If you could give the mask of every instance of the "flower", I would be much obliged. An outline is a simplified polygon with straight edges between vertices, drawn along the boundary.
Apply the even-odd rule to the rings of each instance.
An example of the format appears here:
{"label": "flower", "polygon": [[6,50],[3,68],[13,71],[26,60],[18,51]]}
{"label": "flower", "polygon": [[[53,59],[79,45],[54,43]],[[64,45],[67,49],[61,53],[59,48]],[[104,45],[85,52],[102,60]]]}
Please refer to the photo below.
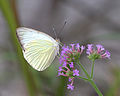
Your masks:
{"label": "flower", "polygon": [[71,82],[74,78],[69,77],[69,82]]}
{"label": "flower", "polygon": [[77,44],[70,44],[70,46],[65,46],[65,44],[62,48],[61,54],[59,55],[61,55],[59,61],[61,65],[64,61],[68,61],[67,62],[69,61],[69,63],[73,61],[74,61],[75,58],[75,60],[80,58],[80,56],[85,48],[84,46],[80,46],[78,42]]}
{"label": "flower", "polygon": [[110,52],[106,50],[104,54],[100,55],[103,57],[101,58],[106,58],[110,59],[111,54],[110,53]]}
{"label": "flower", "polygon": [[86,47],[82,45],[81,48],[81,54],[85,48]]}
{"label": "flower", "polygon": [[73,69],[73,76],[79,76],[79,72],[76,68],[74,71]]}
{"label": "flower", "polygon": [[103,50],[105,50],[105,49],[102,45],[98,44],[97,46],[96,44],[97,50],[98,53]]}
{"label": "flower", "polygon": [[76,44],[70,44],[72,48],[73,51],[75,51],[74,46]]}
{"label": "flower", "polygon": [[77,50],[80,51],[80,46],[78,42],[76,45]]}
{"label": "flower", "polygon": [[84,46],[80,46],[78,42],[77,44],[70,44],[70,46],[65,46],[65,44],[62,48],[61,54],[60,55],[60,59],[59,60],[60,64],[63,64],[61,65],[63,66],[59,67],[58,72],[58,76],[62,76],[70,78],[69,79],[70,84],[67,85],[67,88],[71,90],[75,89],[74,88],[73,84],[74,80],[75,77],[78,76],[79,76],[79,71],[77,69],[76,70],[74,66],[77,59],[78,61],[80,58],[80,56],[85,48]]}
{"label": "flower", "polygon": [[105,50],[105,49],[102,45],[98,44],[97,44],[95,48],[93,45],[94,44],[89,44],[88,43],[87,48],[86,54],[88,54],[88,58],[91,60],[94,60],[102,58],[106,58],[110,59],[110,55],[111,56],[109,52],[110,51]]}
{"label": "flower", "polygon": [[59,67],[59,71],[58,69],[59,72],[63,70],[62,67]]}
{"label": "flower", "polygon": [[69,65],[71,69],[72,68],[75,66],[73,66],[73,62],[72,61]]}
{"label": "flower", "polygon": [[93,50],[93,44],[88,44],[88,46],[87,44],[88,48],[86,52],[88,55],[92,54]]}
{"label": "flower", "polygon": [[67,89],[73,90],[74,88],[74,86],[70,84],[68,84],[67,87]]}
{"label": "flower", "polygon": [[67,66],[67,62],[65,61],[64,60],[63,67],[66,67]]}

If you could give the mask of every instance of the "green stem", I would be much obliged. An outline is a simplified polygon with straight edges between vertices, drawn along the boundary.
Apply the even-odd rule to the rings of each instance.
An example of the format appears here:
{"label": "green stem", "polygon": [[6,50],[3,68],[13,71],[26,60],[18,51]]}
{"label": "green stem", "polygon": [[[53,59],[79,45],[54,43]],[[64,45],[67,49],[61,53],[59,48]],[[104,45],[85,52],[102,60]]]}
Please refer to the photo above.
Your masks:
{"label": "green stem", "polygon": [[89,81],[92,86],[95,90],[99,96],[103,96],[103,95],[96,85],[94,81],[92,80]]}
{"label": "green stem", "polygon": [[[79,78],[81,78],[81,79],[89,81],[89,82],[95,90],[99,96],[103,96],[101,92],[98,88],[91,77],[93,77],[94,61],[92,66],[92,72],[91,72],[92,76],[90,77],[90,75],[88,73],[85,68],[82,66],[82,64],[80,64],[79,62],[78,63],[87,77],[87,78],[81,77],[80,75]],[[87,79],[87,78],[89,78]]]}
{"label": "green stem", "polygon": [[79,77],[81,79],[88,81],[90,80],[84,77],[78,76],[76,77]]}
{"label": "green stem", "polygon": [[92,79],[91,78],[86,70],[82,65],[82,63],[81,65],[78,61],[78,63],[84,72],[88,79]]}
{"label": "green stem", "polygon": [[0,8],[8,24],[11,31],[11,36],[13,43],[15,47],[15,51],[17,52],[18,59],[19,59],[21,63],[21,67],[24,74],[28,89],[29,93],[29,96],[36,96],[36,90],[35,85],[33,79],[32,81],[31,71],[28,70],[28,68],[27,64],[24,63],[27,61],[24,61],[20,47],[17,41],[16,32],[16,28],[18,24],[17,23],[15,19],[15,17],[12,9],[11,8],[10,3],[9,5],[9,0],[0,0]]}
{"label": "green stem", "polygon": [[55,96],[65,96],[65,86],[64,88],[65,84],[67,87],[66,82],[66,78],[65,77],[61,77],[60,80],[59,85],[56,89],[55,92]]}
{"label": "green stem", "polygon": [[91,74],[91,78],[93,78],[94,69],[95,61],[96,60],[93,60],[92,65]]}

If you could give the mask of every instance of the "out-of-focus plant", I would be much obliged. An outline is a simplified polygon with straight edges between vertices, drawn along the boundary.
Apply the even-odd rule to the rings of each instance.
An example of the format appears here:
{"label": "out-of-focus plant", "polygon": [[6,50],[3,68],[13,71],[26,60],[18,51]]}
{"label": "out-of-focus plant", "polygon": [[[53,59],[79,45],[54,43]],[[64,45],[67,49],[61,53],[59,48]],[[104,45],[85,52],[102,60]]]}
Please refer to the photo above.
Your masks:
{"label": "out-of-focus plant", "polygon": [[105,95],[106,96],[119,96],[120,84],[120,68],[118,67],[119,68],[114,68],[113,70],[113,74],[115,78],[114,77],[114,82],[111,83],[113,84],[111,84],[109,89],[107,91]]}
{"label": "out-of-focus plant", "polygon": [[[64,96],[64,87],[63,85],[65,84],[65,80],[64,79],[56,80],[58,81],[54,80],[54,76],[55,77],[56,77],[55,70],[48,70],[44,72],[38,72],[34,70],[30,67],[28,65],[24,59],[21,51],[20,46],[18,43],[16,35],[16,27],[19,27],[20,26],[19,19],[17,16],[16,4],[16,0],[0,0],[0,8],[3,14],[6,21],[7,22],[10,29],[10,33],[11,39],[12,40],[15,52],[15,57],[17,54],[17,60],[19,60],[21,67],[22,70],[27,84],[28,91],[30,96],[37,96],[39,94],[40,96],[43,95],[41,96],[46,96],[46,94],[48,94],[52,96]],[[45,87],[55,87],[50,90],[49,90]],[[52,83],[53,79],[54,81],[56,82]],[[53,84],[55,85],[57,86],[53,86]],[[5,53],[4,55],[6,56]],[[54,83],[59,83],[57,84]],[[11,52],[10,54],[12,54]]]}
{"label": "out-of-focus plant", "polygon": [[28,69],[28,67],[22,56],[22,53],[16,37],[16,28],[18,25],[18,23],[15,18],[15,15],[10,5],[10,2],[7,0],[0,0],[0,7],[3,14],[6,20],[11,31],[10,36],[11,34],[11,40],[13,41],[14,49],[17,53],[18,59],[19,59],[21,63],[20,63],[24,74],[25,78],[28,88],[30,95],[31,96],[35,96],[35,88],[33,87],[35,87],[32,78],[31,80],[32,76],[31,78],[31,73]]}

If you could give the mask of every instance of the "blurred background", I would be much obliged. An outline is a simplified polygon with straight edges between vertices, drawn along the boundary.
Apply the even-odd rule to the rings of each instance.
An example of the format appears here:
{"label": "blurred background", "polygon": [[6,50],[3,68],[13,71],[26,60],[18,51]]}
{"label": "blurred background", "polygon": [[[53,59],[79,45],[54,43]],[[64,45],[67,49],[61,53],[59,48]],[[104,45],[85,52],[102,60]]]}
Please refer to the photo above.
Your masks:
{"label": "blurred background", "polygon": [[[20,46],[16,37],[16,27],[22,26],[31,28],[39,30],[48,34],[53,37],[55,37],[52,28],[54,26],[57,33],[61,29],[66,19],[67,23],[64,29],[60,34],[61,42],[67,44],[75,42],[86,45],[87,43],[102,44],[105,48],[109,50],[111,54],[111,60],[100,60],[96,61],[94,79],[97,85],[105,96],[120,96],[120,0],[0,0],[0,96],[98,96],[90,84],[82,80],[76,79],[74,84],[75,88],[73,91],[66,90],[66,86],[67,80],[61,77],[57,77],[57,70],[59,65],[57,57],[49,68],[42,72],[38,72],[29,66],[24,59],[22,55]],[[90,66],[91,62],[83,55],[81,58],[82,62],[87,69],[88,72],[90,72]],[[81,74],[82,76],[82,71]]]}

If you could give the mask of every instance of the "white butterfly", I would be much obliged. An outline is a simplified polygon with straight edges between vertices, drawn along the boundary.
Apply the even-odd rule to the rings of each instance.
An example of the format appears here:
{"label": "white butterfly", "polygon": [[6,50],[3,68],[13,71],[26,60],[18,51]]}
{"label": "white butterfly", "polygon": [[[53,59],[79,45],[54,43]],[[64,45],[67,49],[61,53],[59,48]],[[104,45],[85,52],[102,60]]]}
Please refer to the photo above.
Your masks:
{"label": "white butterfly", "polygon": [[51,64],[55,58],[55,57],[59,51],[59,42],[58,42],[50,36],[42,32],[40,32],[36,30],[30,29],[31,28],[19,27],[21,28],[17,28],[17,36],[20,42],[21,46],[23,50],[23,53],[24,57],[29,64],[35,69],[39,71],[43,71],[44,70],[51,65]]}

